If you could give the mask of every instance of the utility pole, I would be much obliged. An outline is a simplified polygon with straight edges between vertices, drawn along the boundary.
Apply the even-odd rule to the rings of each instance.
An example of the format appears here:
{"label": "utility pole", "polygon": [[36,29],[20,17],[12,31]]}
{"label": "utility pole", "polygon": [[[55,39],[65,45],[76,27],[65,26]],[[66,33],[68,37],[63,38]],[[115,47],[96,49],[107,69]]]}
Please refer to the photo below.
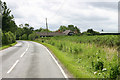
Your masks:
{"label": "utility pole", "polygon": [[47,18],[46,19],[46,25],[47,35],[48,37],[48,29]]}

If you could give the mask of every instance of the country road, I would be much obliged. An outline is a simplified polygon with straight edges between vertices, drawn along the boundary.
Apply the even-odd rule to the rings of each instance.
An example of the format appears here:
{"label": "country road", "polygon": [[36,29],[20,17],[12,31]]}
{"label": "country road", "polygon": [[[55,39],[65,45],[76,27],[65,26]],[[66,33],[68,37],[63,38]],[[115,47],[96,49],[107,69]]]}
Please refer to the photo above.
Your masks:
{"label": "country road", "polygon": [[47,48],[40,44],[35,42],[29,41],[16,41],[18,42],[15,46],[5,49],[1,51],[0,50],[0,55],[2,62],[1,60],[0,65],[2,68],[2,78],[67,78],[67,77],[60,65],[59,65],[53,56],[49,51]]}

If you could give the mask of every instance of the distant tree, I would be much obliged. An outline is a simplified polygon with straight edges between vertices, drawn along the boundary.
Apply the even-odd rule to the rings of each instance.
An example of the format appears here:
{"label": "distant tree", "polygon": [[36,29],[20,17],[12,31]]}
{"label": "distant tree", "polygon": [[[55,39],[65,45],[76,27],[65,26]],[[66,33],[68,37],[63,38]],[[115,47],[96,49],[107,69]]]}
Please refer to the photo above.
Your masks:
{"label": "distant tree", "polygon": [[27,23],[26,22],[25,27],[29,27],[29,24]]}
{"label": "distant tree", "polygon": [[80,29],[77,28],[77,26],[75,26],[75,31],[77,31],[77,33],[80,33]]}
{"label": "distant tree", "polygon": [[16,38],[17,40],[22,39],[22,35],[26,34],[28,39],[29,34],[33,33],[34,32],[34,28],[32,27],[28,27],[29,24],[26,25],[25,23],[26,26],[23,26],[23,24],[18,25],[20,26],[16,31]]}
{"label": "distant tree", "polygon": [[40,31],[44,28],[40,28],[35,30],[37,32],[42,32]]}
{"label": "distant tree", "polygon": [[72,25],[68,25],[68,27],[64,26],[60,26],[58,30],[56,31],[61,32],[62,32],[66,30],[70,30],[76,33],[76,34],[80,33],[80,29],[76,26]]}
{"label": "distant tree", "polygon": [[23,34],[22,36],[22,40],[27,40],[28,39],[27,34]]}
{"label": "distant tree", "polygon": [[16,38],[18,41],[20,36],[21,37],[24,33],[24,32],[23,28],[21,28],[19,27],[16,31]]}
{"label": "distant tree", "polygon": [[60,26],[59,30],[61,31],[59,32],[62,32],[68,29],[66,26]]}
{"label": "distant tree", "polygon": [[105,30],[102,29],[101,31],[103,32]]}
{"label": "distant tree", "polygon": [[72,31],[75,31],[74,25],[68,25],[68,29]]}
{"label": "distant tree", "polygon": [[36,33],[33,33],[29,35],[28,39],[30,40],[34,40],[40,36]]}
{"label": "distant tree", "polygon": [[32,27],[29,28],[31,29],[29,30],[34,31],[34,28]]}
{"label": "distant tree", "polygon": [[23,24],[20,24],[19,27],[22,28],[23,28]]}
{"label": "distant tree", "polygon": [[89,35],[96,35],[101,34],[99,32],[95,31],[92,29],[88,29],[88,30],[82,33],[82,34]]}
{"label": "distant tree", "polygon": [[51,32],[53,32],[48,29],[42,29],[41,32],[48,32],[46,31]]}

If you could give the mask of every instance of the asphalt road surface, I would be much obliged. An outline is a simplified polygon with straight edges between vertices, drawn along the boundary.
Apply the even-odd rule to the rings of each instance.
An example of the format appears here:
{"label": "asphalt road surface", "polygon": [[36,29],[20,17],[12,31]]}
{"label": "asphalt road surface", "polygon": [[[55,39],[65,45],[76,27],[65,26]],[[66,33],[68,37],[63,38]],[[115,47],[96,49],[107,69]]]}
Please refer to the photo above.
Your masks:
{"label": "asphalt road surface", "polygon": [[0,52],[0,70],[2,78],[67,78],[67,77],[64,72],[60,65],[58,63],[52,55],[47,48],[40,44],[35,42],[29,41],[16,41],[18,42],[15,46],[5,49],[1,51]]}

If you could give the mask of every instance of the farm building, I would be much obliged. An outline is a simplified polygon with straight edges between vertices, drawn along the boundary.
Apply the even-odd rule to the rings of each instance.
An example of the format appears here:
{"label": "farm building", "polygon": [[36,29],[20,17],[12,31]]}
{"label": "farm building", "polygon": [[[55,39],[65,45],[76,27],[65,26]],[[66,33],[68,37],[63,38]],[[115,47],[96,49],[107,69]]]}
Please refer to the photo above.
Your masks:
{"label": "farm building", "polygon": [[69,30],[67,30],[63,32],[47,32],[49,33],[45,32],[35,32],[41,36],[39,37],[47,37],[60,36],[69,35],[73,35],[75,33]]}

